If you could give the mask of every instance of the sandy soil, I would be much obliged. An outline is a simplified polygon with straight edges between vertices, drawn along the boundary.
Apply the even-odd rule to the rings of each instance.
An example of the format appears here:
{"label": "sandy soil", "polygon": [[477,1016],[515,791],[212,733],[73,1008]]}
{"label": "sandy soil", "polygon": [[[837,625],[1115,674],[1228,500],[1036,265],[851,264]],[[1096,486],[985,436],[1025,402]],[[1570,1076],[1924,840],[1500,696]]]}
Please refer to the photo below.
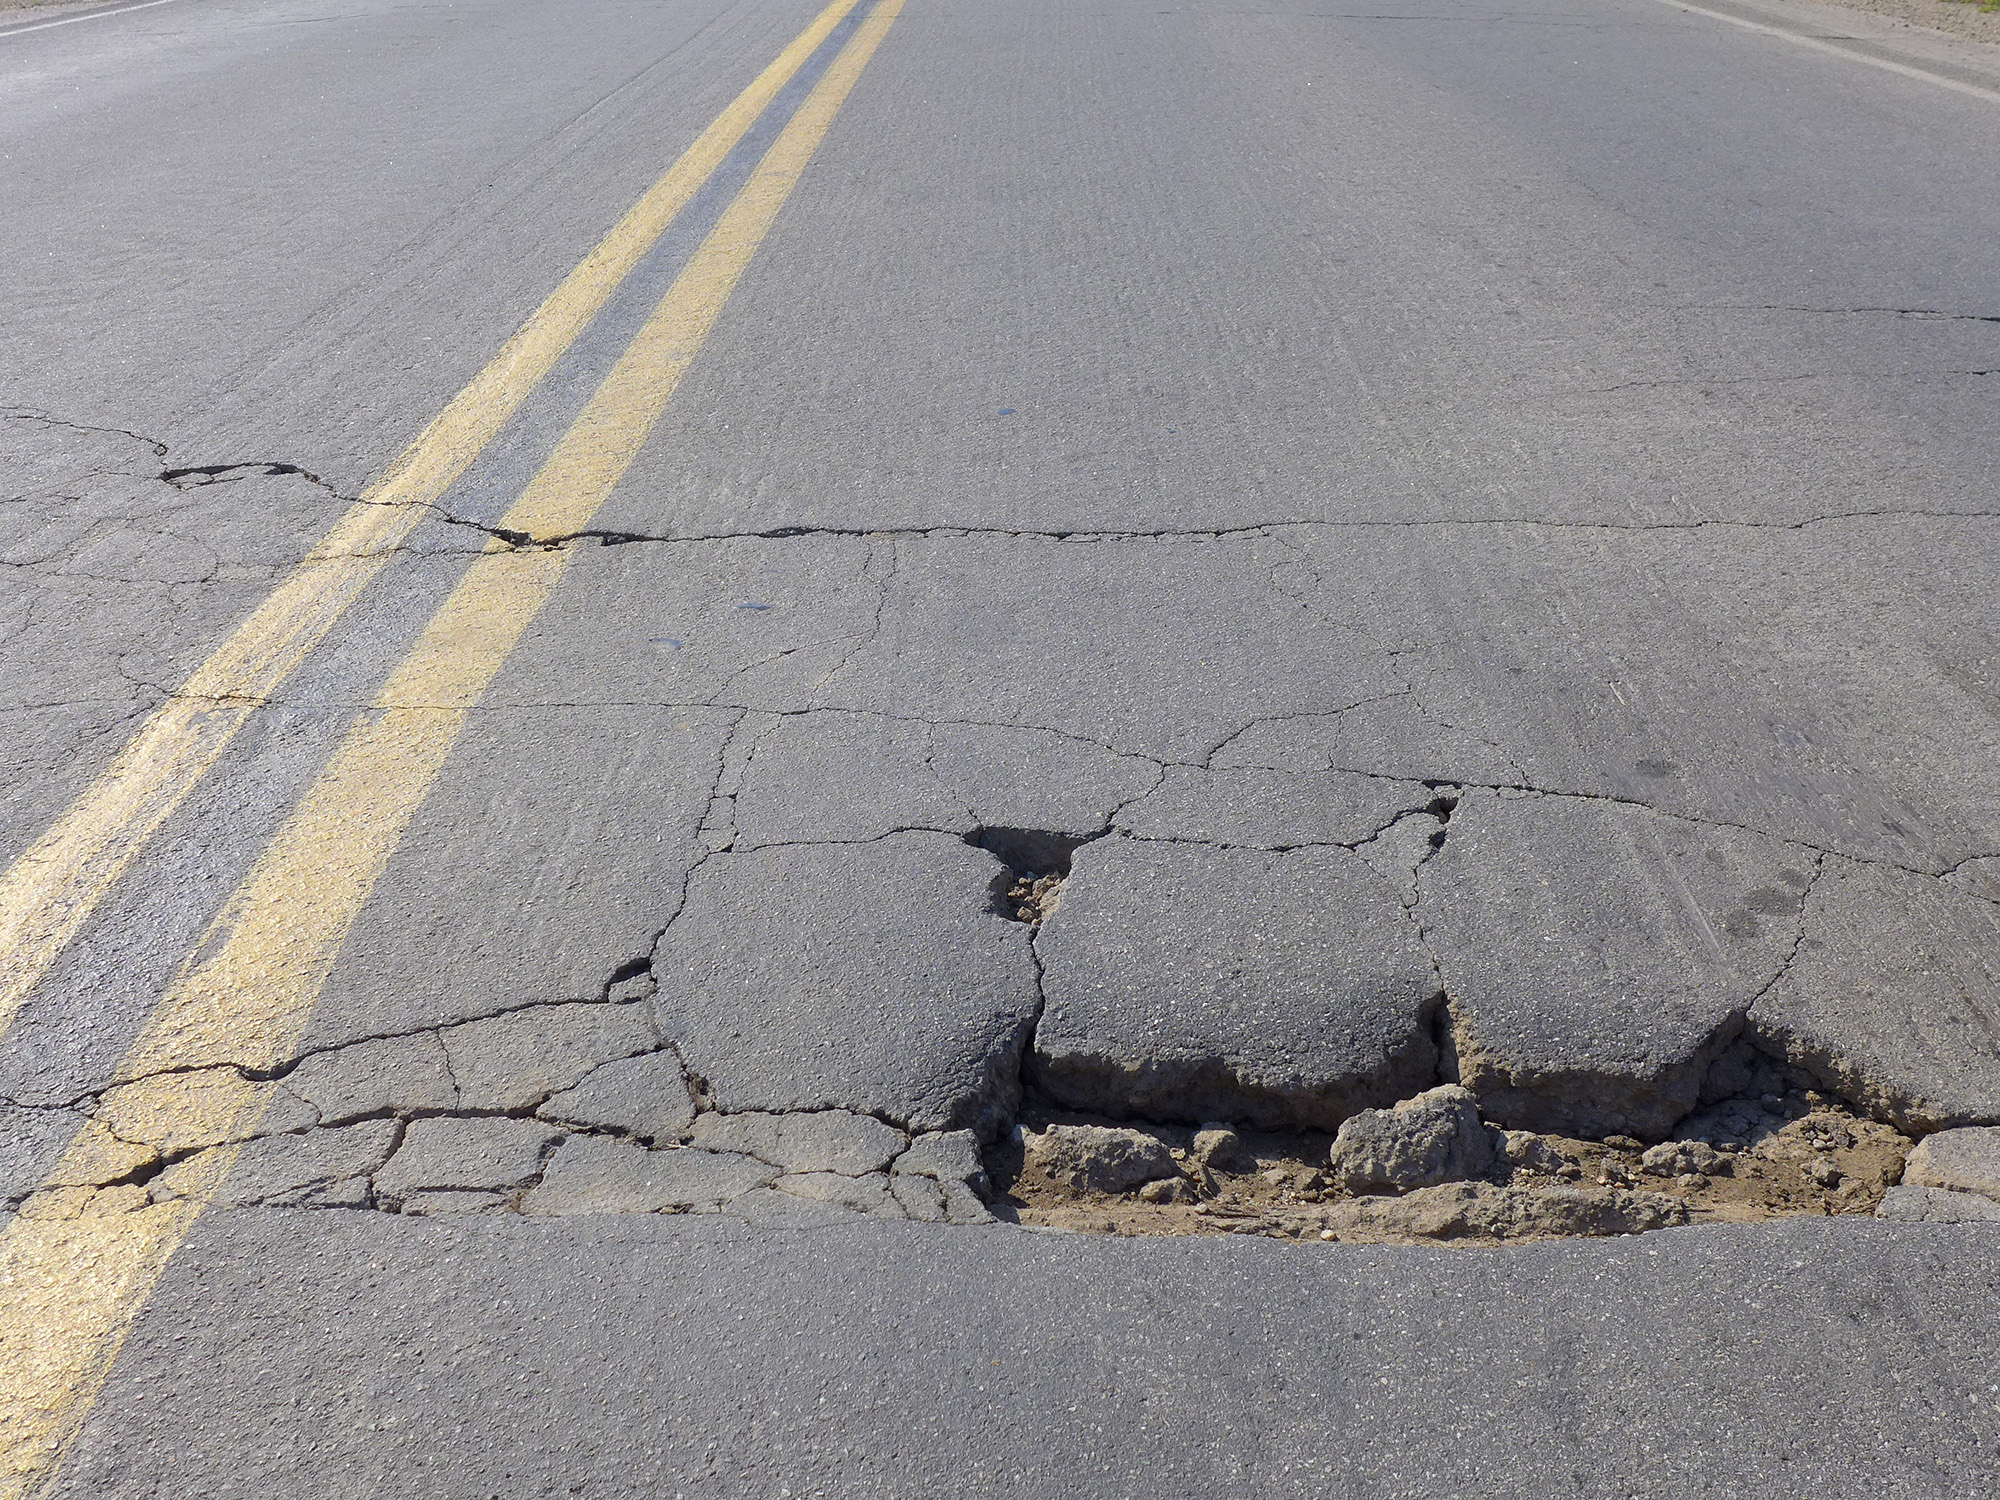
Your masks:
{"label": "sandy soil", "polygon": [[1822,0],[1827,4],[1889,18],[1946,33],[1965,40],[2000,45],[2000,6],[1989,10],[1976,0]]}
{"label": "sandy soil", "polygon": [[[1527,1150],[1537,1165],[1502,1169],[1472,1188],[1426,1189],[1443,1211],[1426,1212],[1415,1196],[1359,1200],[1332,1187],[1324,1170],[1330,1136],[1242,1133],[1244,1156],[1223,1171],[1203,1166],[1189,1154],[1193,1131],[1027,1107],[1022,1122],[1031,1131],[1053,1124],[1125,1124],[1161,1138],[1172,1150],[1182,1172],[1164,1202],[1134,1193],[1078,1195],[1025,1171],[1020,1150],[1005,1143],[989,1154],[989,1172],[1000,1199],[995,1208],[1025,1225],[1124,1235],[1258,1234],[1281,1238],[1408,1242],[1443,1239],[1472,1244],[1557,1237],[1578,1233],[1558,1212],[1538,1216],[1538,1202],[1560,1210],[1582,1189],[1599,1198],[1666,1200],[1674,1222],[1752,1222],[1783,1217],[1871,1213],[1898,1179],[1912,1142],[1887,1125],[1858,1117],[1837,1100],[1805,1090],[1760,1102],[1761,1121],[1725,1151],[1717,1171],[1664,1176],[1645,1170],[1640,1143],[1616,1136],[1605,1143],[1542,1135]],[[1486,1234],[1459,1209],[1468,1193],[1509,1199],[1511,1221],[1504,1230]]]}

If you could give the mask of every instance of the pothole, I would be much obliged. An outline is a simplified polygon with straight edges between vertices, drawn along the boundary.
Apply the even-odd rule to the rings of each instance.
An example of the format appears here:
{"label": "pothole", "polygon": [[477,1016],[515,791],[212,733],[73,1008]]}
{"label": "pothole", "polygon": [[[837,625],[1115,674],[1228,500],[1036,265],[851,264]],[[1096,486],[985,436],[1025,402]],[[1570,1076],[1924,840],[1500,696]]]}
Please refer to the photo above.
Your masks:
{"label": "pothole", "polygon": [[1859,1116],[1840,1100],[1809,1088],[1722,1102],[1685,1121],[1683,1133],[1649,1148],[1629,1136],[1592,1140],[1479,1126],[1491,1155],[1483,1169],[1406,1190],[1353,1191],[1331,1158],[1333,1135],[1154,1125],[1066,1111],[1032,1095],[1023,1105],[1020,1128],[986,1153],[996,1214],[1028,1226],[1102,1234],[1172,1236],[1230,1234],[1367,1243],[1453,1242],[1489,1245],[1539,1239],[1626,1234],[1683,1224],[1758,1222],[1787,1217],[1873,1214],[1916,1143],[1886,1124]]}
{"label": "pothole", "polygon": [[1037,927],[1055,910],[1076,849],[1100,835],[1081,836],[1018,828],[984,827],[966,836],[966,841],[997,856],[1011,873],[995,882],[995,907],[1010,919]]}

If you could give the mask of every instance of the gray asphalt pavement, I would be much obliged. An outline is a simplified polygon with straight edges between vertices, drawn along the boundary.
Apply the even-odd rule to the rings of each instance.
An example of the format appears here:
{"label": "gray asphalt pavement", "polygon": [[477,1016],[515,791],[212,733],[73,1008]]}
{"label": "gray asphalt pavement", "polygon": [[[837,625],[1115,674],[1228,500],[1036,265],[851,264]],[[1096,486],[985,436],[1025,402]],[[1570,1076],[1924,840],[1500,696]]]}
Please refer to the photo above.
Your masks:
{"label": "gray asphalt pavement", "polygon": [[[72,1191],[157,1214],[213,1198],[136,1317],[52,1492],[72,1496],[1142,1494],[1978,1496],[2000,1489],[2000,1240],[1988,1225],[1836,1219],[1473,1250],[1042,1234],[982,1221],[977,1161],[1034,1098],[1118,1118],[1313,1131],[1452,1079],[1496,1126],[1656,1141],[1737,1088],[1743,1048],[1911,1135],[2000,1120],[2000,57],[1793,0],[1098,6],[863,3],[818,44],[513,413],[172,809],[0,1030],[0,1210],[29,1226]],[[817,11],[793,0],[172,1],[0,17],[0,862],[15,870],[183,686]],[[326,842],[323,880],[359,905],[312,978],[293,1031],[219,1022],[161,1068],[133,1049],[239,923],[233,903],[360,725],[459,709],[377,696],[464,580],[491,558],[558,559],[562,574],[464,720],[377,875]],[[670,291],[687,285],[856,45],[874,51],[641,446],[585,523],[523,536],[502,522]],[[255,1086],[256,1112],[202,1133],[175,1089]],[[1001,893],[1056,869],[1062,904],[1031,928]],[[131,1152],[112,1171],[74,1165],[91,1130]],[[351,793],[354,829],[398,787]]]}
{"label": "gray asphalt pavement", "polygon": [[216,1215],[176,1262],[155,1313],[140,1325],[58,1492],[62,1496],[205,1494],[504,1496],[798,1495],[1271,1496],[1985,1496],[2000,1482],[1991,1350],[2000,1240],[1987,1226],[1790,1225],[1774,1231],[1669,1231],[1632,1239],[1525,1246],[1500,1254],[1435,1249],[1293,1248],[1246,1240],[1138,1241],[901,1226],[764,1232],[629,1215],[563,1221],[563,1230],[499,1220],[453,1229],[378,1216],[264,1213]]}

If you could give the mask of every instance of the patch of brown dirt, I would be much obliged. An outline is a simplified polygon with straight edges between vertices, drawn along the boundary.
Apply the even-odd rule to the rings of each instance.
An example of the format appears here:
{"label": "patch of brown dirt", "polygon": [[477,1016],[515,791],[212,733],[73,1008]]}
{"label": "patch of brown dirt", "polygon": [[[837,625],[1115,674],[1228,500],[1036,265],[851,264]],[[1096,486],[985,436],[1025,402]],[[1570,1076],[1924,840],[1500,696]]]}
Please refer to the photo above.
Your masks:
{"label": "patch of brown dirt", "polygon": [[[1240,1132],[1241,1149],[1233,1159],[1200,1160],[1193,1128],[1118,1122],[1029,1104],[1022,1127],[1038,1133],[1053,1124],[1109,1124],[1157,1138],[1171,1151],[1177,1175],[1120,1193],[1077,1192],[1030,1169],[1019,1138],[1001,1143],[987,1153],[998,1213],[1026,1225],[1095,1233],[1163,1236],[1247,1234],[1290,1239],[1487,1244],[1593,1234],[1631,1233],[1675,1223],[1754,1222],[1786,1217],[1873,1213],[1915,1144],[1891,1127],[1858,1116],[1837,1100],[1810,1090],[1719,1106],[1695,1118],[1709,1138],[1701,1149],[1654,1151],[1650,1171],[1642,1143],[1623,1136],[1597,1141],[1506,1132],[1506,1164],[1478,1182],[1447,1184],[1402,1195],[1358,1196],[1337,1190],[1325,1165],[1332,1136]],[[1695,1161],[1708,1162],[1708,1171],[1674,1170]]]}

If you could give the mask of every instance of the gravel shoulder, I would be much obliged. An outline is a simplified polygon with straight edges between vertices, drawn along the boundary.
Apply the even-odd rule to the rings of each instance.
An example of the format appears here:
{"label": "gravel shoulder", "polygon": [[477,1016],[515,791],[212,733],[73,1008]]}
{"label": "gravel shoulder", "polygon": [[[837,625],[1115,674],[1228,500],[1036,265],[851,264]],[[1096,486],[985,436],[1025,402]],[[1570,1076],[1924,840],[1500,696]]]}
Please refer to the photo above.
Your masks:
{"label": "gravel shoulder", "polygon": [[1822,0],[1825,4],[1878,16],[1943,33],[1961,39],[2000,47],[2000,9],[1956,0]]}

